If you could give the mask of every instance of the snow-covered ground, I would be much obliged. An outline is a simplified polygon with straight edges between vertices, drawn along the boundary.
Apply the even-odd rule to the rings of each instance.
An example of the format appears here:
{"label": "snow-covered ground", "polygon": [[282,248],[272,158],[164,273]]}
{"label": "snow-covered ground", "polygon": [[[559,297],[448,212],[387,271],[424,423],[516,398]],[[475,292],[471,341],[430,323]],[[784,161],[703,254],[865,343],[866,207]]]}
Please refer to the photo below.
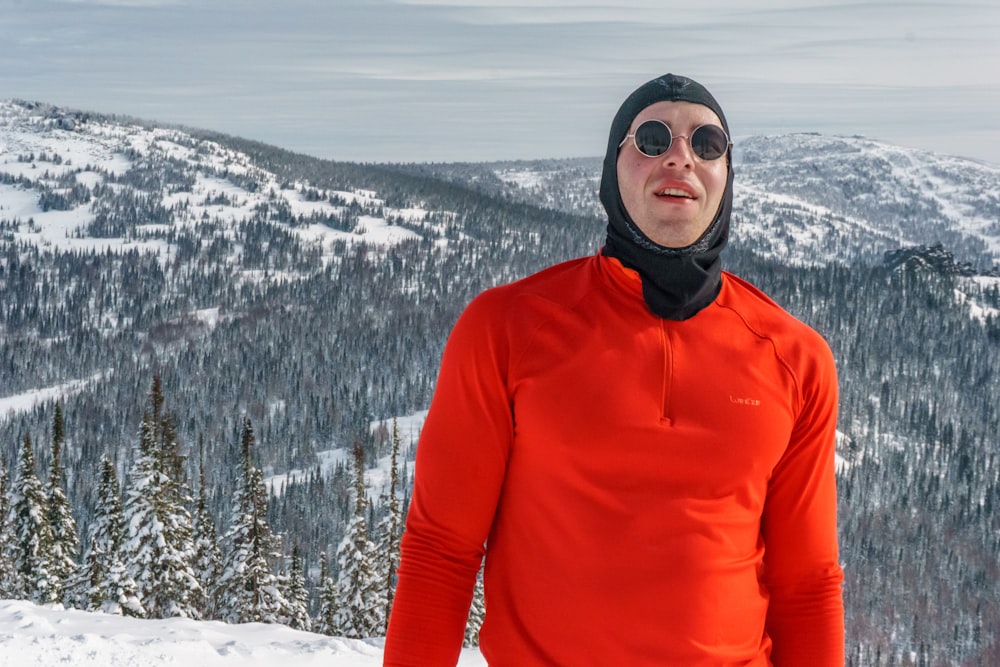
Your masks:
{"label": "snow-covered ground", "polygon": [[[382,664],[382,639],[356,640],[331,637],[295,630],[279,625],[253,624],[230,625],[215,621],[195,621],[183,619],[146,620],[72,610],[58,610],[21,601],[0,600],[0,667],[94,666],[99,667],[155,667],[163,665],[180,665],[184,667],[374,667]],[[458,665],[462,667],[483,667],[487,664],[477,649],[464,649]]]}
{"label": "snow-covered ground", "polygon": [[[60,178],[71,173],[77,183],[91,190],[105,181],[105,174],[123,175],[136,166],[126,154],[145,159],[174,161],[185,165],[193,178],[193,184],[177,191],[176,184],[159,193],[143,193],[171,212],[171,225],[137,225],[136,232],[164,232],[174,228],[196,227],[208,218],[231,231],[242,222],[256,218],[258,209],[280,204],[294,216],[338,217],[350,203],[379,208],[385,216],[359,215],[352,231],[336,230],[325,224],[274,224],[323,250],[324,261],[329,261],[338,241],[384,248],[421,237],[415,232],[396,223],[422,223],[429,211],[414,207],[397,209],[386,205],[376,192],[362,188],[349,191],[317,190],[306,183],[282,184],[274,174],[257,167],[249,156],[208,140],[196,140],[181,130],[154,128],[94,118],[85,122],[74,121],[70,130],[46,115],[58,112],[0,100],[0,173],[26,181],[18,184],[0,184],[0,220],[12,225],[11,239],[60,251],[126,252],[131,250],[158,253],[166,264],[174,251],[166,241],[156,239],[90,238],[86,229],[95,220],[97,199],[65,210],[42,210],[39,185],[44,184],[58,192],[67,190]],[[253,192],[229,177],[246,177],[257,185]],[[309,200],[302,192],[309,188],[316,198]]]}
{"label": "snow-covered ground", "polygon": [[74,380],[55,386],[30,390],[19,394],[0,397],[0,420],[15,416],[17,414],[30,411],[40,404],[50,401],[57,401],[84,390],[88,384],[98,381],[102,376],[96,375],[90,378],[78,380]]}

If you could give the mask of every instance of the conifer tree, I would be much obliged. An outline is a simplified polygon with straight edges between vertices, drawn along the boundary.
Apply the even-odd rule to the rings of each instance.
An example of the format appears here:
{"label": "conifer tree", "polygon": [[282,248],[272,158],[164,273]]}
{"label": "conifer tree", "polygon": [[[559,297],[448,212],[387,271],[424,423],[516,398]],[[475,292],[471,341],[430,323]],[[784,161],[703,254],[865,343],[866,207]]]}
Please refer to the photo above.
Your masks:
{"label": "conifer tree", "polygon": [[101,461],[101,474],[93,520],[88,531],[88,545],[76,578],[76,603],[81,609],[143,618],[145,613],[138,596],[138,587],[121,558],[121,551],[125,530],[118,478],[113,464],[105,454]]}
{"label": "conifer tree", "polygon": [[377,573],[380,583],[380,595],[384,601],[383,634],[387,628],[395,592],[396,572],[399,562],[400,539],[402,531],[402,518],[399,499],[397,493],[400,483],[398,468],[398,459],[401,439],[399,433],[397,421],[394,417],[392,429],[392,443],[390,459],[390,483],[382,502],[387,511],[378,528],[377,562],[378,568]]}
{"label": "conifer tree", "polygon": [[53,581],[51,573],[51,549],[52,539],[51,528],[46,514],[47,502],[44,487],[36,475],[33,449],[30,436],[26,434],[18,461],[16,477],[12,485],[8,518],[13,535],[8,557],[14,572],[12,591],[14,598],[30,600],[37,603],[49,603],[57,601],[59,592]]}
{"label": "conifer tree", "polygon": [[337,616],[339,608],[337,581],[330,573],[327,555],[325,551],[321,555],[319,610],[314,628],[315,632],[327,635],[337,635]]}
{"label": "conifer tree", "polygon": [[290,569],[284,580],[284,596],[288,604],[288,616],[283,622],[291,628],[307,631],[311,630],[311,621],[308,611],[308,597],[303,562],[299,546],[296,544],[293,549],[291,560]]}
{"label": "conifer tree", "polygon": [[65,600],[69,582],[77,568],[76,558],[79,550],[79,543],[76,525],[65,491],[65,472],[62,462],[63,446],[65,442],[65,430],[61,406],[58,402],[55,407],[52,429],[52,453],[47,490],[47,515],[52,537],[50,567],[52,577],[53,595],[57,600]]}
{"label": "conifer tree", "polygon": [[[155,436],[157,443],[156,451],[159,467],[173,483],[172,492],[183,494],[183,489],[186,484],[184,466],[184,459],[180,452],[180,444],[177,435],[174,417],[164,410],[165,399],[162,392],[162,382],[159,374],[154,374],[150,394],[151,422],[154,427]],[[183,497],[175,500],[183,502],[191,500]]]}
{"label": "conifer tree", "polygon": [[336,617],[337,633],[346,637],[359,638],[374,636],[382,632],[384,625],[384,600],[380,594],[380,583],[373,561],[375,548],[368,536],[366,516],[367,508],[364,480],[364,452],[360,442],[356,442],[354,448],[355,502],[354,512],[346,533],[338,549],[338,560],[339,568],[338,587],[339,609]]}
{"label": "conifer tree", "polygon": [[14,536],[11,523],[8,518],[10,503],[10,484],[8,471],[0,461],[0,599],[6,599],[14,597],[14,570],[11,565],[11,556],[13,552]]}
{"label": "conifer tree", "polygon": [[262,472],[252,464],[252,450],[256,441],[251,422],[247,417],[244,422],[241,440],[242,456],[240,476],[233,501],[230,527],[224,538],[226,549],[223,571],[219,581],[220,618],[231,623],[258,622],[278,623],[288,616],[288,603],[281,591],[278,580],[269,563],[269,559],[276,555],[280,540],[271,532],[267,522],[267,497]]}
{"label": "conifer tree", "polygon": [[189,501],[182,485],[168,474],[172,460],[169,454],[178,447],[168,419],[162,412],[162,396],[157,394],[158,383],[154,380],[154,390],[151,394],[151,407],[160,420],[151,419],[148,412],[144,414],[129,476],[124,510],[126,535],[122,550],[123,558],[138,587],[139,599],[148,616],[155,618],[174,617],[200,618],[197,603],[202,591],[193,569],[194,551],[191,532],[191,517],[185,506],[185,501]]}
{"label": "conifer tree", "polygon": [[144,618],[148,616],[139,598],[138,587],[128,567],[120,558],[120,556],[112,559],[106,579],[101,588],[102,601],[101,612],[139,618]]}
{"label": "conifer tree", "polygon": [[199,487],[195,513],[194,536],[194,570],[202,590],[199,600],[198,607],[203,618],[217,618],[217,613],[214,591],[222,571],[222,560],[215,523],[207,507],[207,488],[205,474],[203,443],[199,440]]}
{"label": "conifer tree", "polygon": [[[152,449],[157,469],[165,475],[164,495],[167,503],[172,506],[184,508],[192,503],[185,473],[184,458],[180,452],[180,445],[174,416],[163,409],[165,400],[162,391],[162,384],[158,374],[154,374],[150,395],[151,424],[153,431],[154,445]],[[192,524],[186,510],[184,516],[185,521],[180,521],[172,528],[179,533],[175,536],[178,542],[191,540],[192,534]]]}

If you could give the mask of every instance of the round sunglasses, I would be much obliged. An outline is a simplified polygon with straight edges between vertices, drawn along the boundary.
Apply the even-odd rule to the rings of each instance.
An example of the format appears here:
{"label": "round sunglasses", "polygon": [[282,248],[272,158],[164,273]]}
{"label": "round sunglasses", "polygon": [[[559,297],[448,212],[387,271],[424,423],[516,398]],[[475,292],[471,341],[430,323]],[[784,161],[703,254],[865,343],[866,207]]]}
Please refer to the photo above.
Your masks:
{"label": "round sunglasses", "polygon": [[631,133],[626,136],[619,145],[619,150],[631,138],[637,150],[647,157],[658,157],[667,152],[675,138],[687,138],[694,154],[702,160],[715,160],[726,154],[732,143],[723,129],[716,125],[702,125],[693,130],[689,136],[679,135],[675,137],[666,123],[657,119],[651,119],[643,122]]}

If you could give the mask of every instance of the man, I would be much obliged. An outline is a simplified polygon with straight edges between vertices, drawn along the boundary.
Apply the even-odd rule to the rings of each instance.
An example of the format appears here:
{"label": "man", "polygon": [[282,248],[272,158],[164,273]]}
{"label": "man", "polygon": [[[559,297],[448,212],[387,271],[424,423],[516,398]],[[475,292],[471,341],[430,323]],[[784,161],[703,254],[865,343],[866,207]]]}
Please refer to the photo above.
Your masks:
{"label": "man", "polygon": [[458,321],[446,347],[436,391],[418,448],[414,493],[403,542],[398,588],[385,648],[385,665],[455,665],[476,576],[485,552],[486,615],[480,648],[491,667],[773,665],[780,667],[843,666],[842,572],[838,563],[834,453],[837,389],[833,356],[819,335],[783,311],[755,288],[720,269],[720,253],[727,243],[733,182],[728,125],[717,101],[698,82],[668,73],[643,85],[625,100],[612,124],[599,194],[608,215],[608,238],[601,254],[568,262],[478,296]]}

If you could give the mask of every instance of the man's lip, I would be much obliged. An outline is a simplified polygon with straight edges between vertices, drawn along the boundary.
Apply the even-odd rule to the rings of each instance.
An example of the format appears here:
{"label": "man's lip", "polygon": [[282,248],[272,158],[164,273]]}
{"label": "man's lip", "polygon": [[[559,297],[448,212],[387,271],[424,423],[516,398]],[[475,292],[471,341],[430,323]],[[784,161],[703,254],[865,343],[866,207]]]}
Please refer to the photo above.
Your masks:
{"label": "man's lip", "polygon": [[673,191],[681,192],[684,195],[692,199],[696,199],[697,197],[695,190],[689,185],[683,182],[674,181],[659,183],[653,191],[656,196],[664,196],[663,193]]}

